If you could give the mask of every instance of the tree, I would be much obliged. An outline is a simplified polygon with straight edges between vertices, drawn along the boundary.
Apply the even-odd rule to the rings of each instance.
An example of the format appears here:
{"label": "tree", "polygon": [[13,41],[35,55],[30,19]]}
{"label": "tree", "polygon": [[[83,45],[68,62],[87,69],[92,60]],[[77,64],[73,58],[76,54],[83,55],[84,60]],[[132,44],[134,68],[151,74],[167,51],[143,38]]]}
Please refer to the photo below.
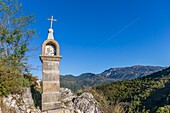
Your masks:
{"label": "tree", "polygon": [[27,61],[26,52],[29,50],[28,45],[29,47],[29,42],[33,37],[35,33],[35,30],[31,29],[30,30],[30,26],[34,21],[34,16],[32,15],[24,15],[23,11],[22,10],[22,3],[17,0],[0,0],[0,97],[5,96],[9,94],[19,94],[23,92],[25,88],[26,87],[30,85],[30,81],[29,80],[24,78],[24,74],[28,71],[27,65]]}
{"label": "tree", "polygon": [[35,32],[35,30],[29,28],[29,27],[34,21],[34,16],[32,15],[24,15],[23,11],[22,10],[22,3],[17,0],[0,0],[0,42],[0,61],[2,61],[6,63],[8,65],[13,66],[17,69],[21,70],[22,71],[27,71],[26,60],[27,62],[26,52],[27,52],[29,48],[28,47],[30,39],[34,36]]}

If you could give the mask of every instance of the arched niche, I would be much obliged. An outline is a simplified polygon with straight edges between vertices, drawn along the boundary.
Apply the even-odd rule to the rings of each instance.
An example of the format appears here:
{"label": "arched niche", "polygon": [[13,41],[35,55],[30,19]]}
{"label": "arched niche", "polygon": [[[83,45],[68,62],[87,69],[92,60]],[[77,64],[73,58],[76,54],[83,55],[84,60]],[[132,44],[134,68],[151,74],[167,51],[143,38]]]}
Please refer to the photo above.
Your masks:
{"label": "arched niche", "polygon": [[59,45],[56,41],[52,39],[49,39],[45,41],[42,46],[42,55],[46,55],[55,56],[59,56],[60,54],[60,49]]}

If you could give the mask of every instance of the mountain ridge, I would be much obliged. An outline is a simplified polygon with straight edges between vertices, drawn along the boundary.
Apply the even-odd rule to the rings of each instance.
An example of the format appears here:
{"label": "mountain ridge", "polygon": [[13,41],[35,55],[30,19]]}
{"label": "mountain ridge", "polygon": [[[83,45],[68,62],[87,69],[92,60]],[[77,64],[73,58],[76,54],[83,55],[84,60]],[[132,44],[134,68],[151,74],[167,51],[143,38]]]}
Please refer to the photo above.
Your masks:
{"label": "mountain ridge", "polygon": [[97,85],[108,84],[117,81],[128,80],[137,78],[149,75],[153,73],[161,70],[165,68],[166,67],[156,66],[150,66],[134,65],[135,66],[125,67],[111,68],[107,70],[106,70],[99,74],[89,73],[82,73],[81,75],[77,76],[71,75],[71,74],[63,76],[62,74],[60,78],[61,80],[61,86],[64,87],[70,88],[73,92],[75,92],[83,88],[97,86]]}
{"label": "mountain ridge", "polygon": [[[98,98],[101,104],[102,104],[108,108],[114,108],[109,110],[113,111],[111,110],[116,109],[116,105],[120,108],[126,113],[168,113],[170,110],[170,83],[170,67],[167,68],[162,70],[140,78],[138,78],[131,80],[127,80],[115,82],[110,84],[106,84],[98,86],[92,88],[91,92],[97,97],[103,97],[100,99]],[[104,101],[105,103],[102,102]],[[106,105],[104,104],[107,103]]]}

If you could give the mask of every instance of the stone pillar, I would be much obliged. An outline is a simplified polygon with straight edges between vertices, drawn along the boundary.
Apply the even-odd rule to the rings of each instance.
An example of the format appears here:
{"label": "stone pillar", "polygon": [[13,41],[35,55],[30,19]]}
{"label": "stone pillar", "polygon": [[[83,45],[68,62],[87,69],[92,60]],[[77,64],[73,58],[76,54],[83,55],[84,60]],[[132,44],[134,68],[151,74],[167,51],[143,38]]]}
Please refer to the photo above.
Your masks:
{"label": "stone pillar", "polygon": [[61,108],[60,95],[60,60],[62,57],[60,55],[60,48],[58,43],[52,38],[49,37],[53,37],[53,31],[50,27],[47,40],[45,41],[44,42],[42,46],[42,55],[40,55],[40,59],[42,63],[42,100],[41,109],[42,111],[46,111],[53,110]]}
{"label": "stone pillar", "polygon": [[61,104],[59,100],[60,100],[60,83],[59,66],[59,61],[61,57],[53,56],[40,56],[40,58],[41,58],[43,67],[42,70],[43,75],[42,80],[42,104],[41,108],[42,106],[42,111],[51,110],[61,108]]}

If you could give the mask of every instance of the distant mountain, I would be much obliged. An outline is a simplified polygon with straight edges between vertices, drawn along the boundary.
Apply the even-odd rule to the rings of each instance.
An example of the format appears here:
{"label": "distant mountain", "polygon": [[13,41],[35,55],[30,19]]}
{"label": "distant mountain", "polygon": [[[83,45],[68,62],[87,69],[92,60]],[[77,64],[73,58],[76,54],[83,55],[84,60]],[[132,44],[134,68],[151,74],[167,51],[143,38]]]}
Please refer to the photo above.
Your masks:
{"label": "distant mountain", "polygon": [[100,74],[86,73],[79,75],[81,76],[68,75],[62,76],[61,74],[61,87],[65,87],[69,88],[73,91],[75,92],[81,89],[86,87],[90,87],[99,85],[111,83],[116,81],[127,80],[141,77],[146,76],[153,73],[161,70],[165,68],[164,67],[156,66],[144,66],[136,65],[131,67],[113,68],[106,70]]}
{"label": "distant mountain", "polygon": [[90,90],[93,94],[98,100],[104,108],[102,109],[106,109],[111,113],[115,113],[116,110],[121,111],[123,111],[120,113],[169,113],[170,109],[170,67],[165,69],[161,71],[150,74],[152,75],[144,76],[144,77],[131,80],[128,80],[120,81],[95,87]]}
{"label": "distant mountain", "polygon": [[107,78],[111,78],[120,80],[124,80],[137,78],[152,74],[153,73],[161,70],[165,68],[164,67],[156,66],[146,66],[137,65],[130,67],[116,68],[112,68],[108,70],[105,70],[104,72],[99,75],[101,75]]}
{"label": "distant mountain", "polygon": [[85,74],[81,74],[80,76],[67,75],[63,76],[61,75],[60,77],[61,81],[60,79],[61,83],[61,87],[69,88],[70,89],[74,92],[75,92],[82,89],[82,88],[94,86],[101,85],[103,84],[115,82],[116,80],[108,78],[106,78],[103,76],[91,73],[83,73]]}

